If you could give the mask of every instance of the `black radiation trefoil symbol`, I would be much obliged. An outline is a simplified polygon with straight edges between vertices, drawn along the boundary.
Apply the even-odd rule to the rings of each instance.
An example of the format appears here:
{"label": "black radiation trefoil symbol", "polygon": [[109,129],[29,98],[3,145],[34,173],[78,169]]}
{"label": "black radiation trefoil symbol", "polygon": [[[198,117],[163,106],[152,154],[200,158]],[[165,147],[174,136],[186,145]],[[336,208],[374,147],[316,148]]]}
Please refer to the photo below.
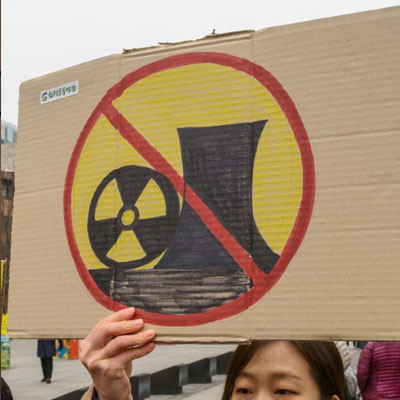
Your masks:
{"label": "black radiation trefoil symbol", "polygon": [[[180,208],[178,195],[170,181],[161,174],[149,168],[138,166],[126,166],[121,168],[114,170],[106,176],[96,189],[90,204],[88,216],[88,233],[91,246],[95,254],[104,265],[110,268],[134,269],[146,265],[164,252],[172,238],[176,230],[179,218]],[[137,202],[152,180],[159,187],[165,202],[165,215],[148,218],[142,218]],[[124,232],[133,232],[144,252],[143,256],[138,259],[133,258],[127,261],[117,261],[108,254]],[[115,180],[123,204],[116,217],[96,220],[96,210],[102,195],[109,184]]]}

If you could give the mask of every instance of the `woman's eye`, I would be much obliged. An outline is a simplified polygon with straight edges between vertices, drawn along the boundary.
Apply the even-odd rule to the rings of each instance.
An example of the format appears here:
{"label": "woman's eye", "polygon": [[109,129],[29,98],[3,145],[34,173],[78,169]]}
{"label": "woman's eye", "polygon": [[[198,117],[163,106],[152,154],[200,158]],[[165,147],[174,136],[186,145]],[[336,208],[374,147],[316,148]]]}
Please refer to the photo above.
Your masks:
{"label": "woman's eye", "polygon": [[246,388],[238,388],[237,390],[236,388],[236,393],[243,394],[249,394],[251,393],[250,389]]}
{"label": "woman's eye", "polygon": [[294,393],[290,390],[286,389],[277,389],[279,390],[275,391],[275,393],[281,395],[286,395]]}

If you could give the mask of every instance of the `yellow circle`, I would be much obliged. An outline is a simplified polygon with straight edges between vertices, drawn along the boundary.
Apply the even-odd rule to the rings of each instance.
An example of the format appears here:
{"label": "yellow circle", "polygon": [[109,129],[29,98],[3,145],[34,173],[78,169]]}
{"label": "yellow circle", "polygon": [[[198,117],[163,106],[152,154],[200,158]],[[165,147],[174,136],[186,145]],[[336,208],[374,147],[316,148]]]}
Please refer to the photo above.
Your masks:
{"label": "yellow circle", "polygon": [[[122,95],[113,101],[113,105],[183,178],[181,151],[177,128],[214,126],[267,120],[256,151],[253,174],[252,199],[252,210],[255,222],[262,237],[275,252],[280,254],[292,230],[302,197],[302,166],[299,149],[293,132],[282,110],[269,91],[252,76],[230,67],[209,63],[201,63],[172,68],[148,76],[136,82],[125,90]],[[117,132],[103,114],[96,122],[83,147],[77,166],[72,191],[72,209],[74,233],[83,262],[90,269],[105,268],[91,250],[87,229],[87,215],[91,199],[100,182],[113,170],[128,165],[136,165],[152,168],[146,160]],[[121,206],[117,190],[108,198],[105,217],[117,216]],[[148,208],[154,210],[166,206],[161,202],[152,201],[151,197],[146,202]],[[157,264],[159,258],[144,267],[151,267]]]}
{"label": "yellow circle", "polygon": [[121,217],[121,221],[124,226],[128,226],[132,224],[135,220],[135,212],[131,210],[125,210],[122,215]]}

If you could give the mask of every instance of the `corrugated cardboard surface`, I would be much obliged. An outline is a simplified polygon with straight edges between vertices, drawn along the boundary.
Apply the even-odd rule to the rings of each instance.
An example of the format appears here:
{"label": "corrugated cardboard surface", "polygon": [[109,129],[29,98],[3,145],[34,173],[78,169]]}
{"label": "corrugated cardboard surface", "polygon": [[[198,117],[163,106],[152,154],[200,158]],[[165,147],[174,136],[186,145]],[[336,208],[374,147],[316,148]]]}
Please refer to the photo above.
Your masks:
{"label": "corrugated cardboard surface", "polygon": [[[64,188],[72,204],[72,222],[79,252],[89,247],[85,234],[87,209],[83,211],[102,179],[113,170],[132,164],[148,167],[148,162],[140,161],[103,115],[91,128],[85,124],[106,92],[133,71],[171,56],[189,53],[220,53],[244,59],[267,70],[280,84],[293,102],[307,133],[312,154],[301,160],[291,132],[282,112],[252,76],[257,74],[256,68],[241,75],[209,62],[168,69],[144,77],[120,95],[114,96],[112,104],[165,158],[183,178],[188,179],[188,167],[182,167],[183,150],[179,146],[177,128],[195,128],[255,122],[266,116],[268,120],[255,154],[250,212],[261,235],[276,254],[282,254],[299,210],[313,209],[308,226],[307,211],[298,223],[306,228],[304,239],[293,242],[293,257],[275,285],[259,300],[242,311],[223,318],[194,318],[200,325],[190,326],[190,317],[165,327],[165,312],[162,325],[154,324],[160,340],[178,342],[239,342],[254,338],[351,339],[400,340],[400,270],[397,265],[400,255],[400,182],[399,178],[400,122],[400,6],[387,9],[262,30],[257,32],[108,57],[66,69],[22,84],[20,92],[20,110],[10,288],[9,333],[11,337],[84,337],[98,320],[111,312],[94,298],[83,282],[72,257],[64,223]],[[40,106],[41,91],[78,80],[80,94]],[[67,188],[71,156],[78,155],[75,165],[81,182]],[[89,138],[79,155],[76,145],[81,134],[86,131]],[[96,267],[93,255],[79,255],[88,269]],[[207,158],[219,146],[210,142],[210,152],[197,153]],[[204,131],[186,130],[181,135],[200,135]],[[118,204],[114,193],[109,203],[111,208]],[[252,242],[249,258],[256,259]],[[121,244],[121,260],[127,260],[124,249]],[[280,108],[293,109],[281,100]],[[181,209],[184,195],[178,195]],[[297,121],[293,112],[287,119]],[[150,201],[150,211],[158,213]],[[195,298],[191,290],[187,300]],[[315,171],[315,193],[312,186]],[[150,316],[147,321],[158,321]]]}

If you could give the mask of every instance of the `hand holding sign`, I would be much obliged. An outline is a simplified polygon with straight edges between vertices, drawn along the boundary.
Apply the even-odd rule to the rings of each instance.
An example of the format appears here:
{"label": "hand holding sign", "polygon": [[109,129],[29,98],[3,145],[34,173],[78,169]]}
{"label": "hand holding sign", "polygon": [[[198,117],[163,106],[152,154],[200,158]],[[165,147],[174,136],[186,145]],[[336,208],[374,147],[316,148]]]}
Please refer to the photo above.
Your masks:
{"label": "hand holding sign", "polygon": [[137,333],[143,326],[143,320],[139,319],[132,319],[135,313],[135,308],[127,308],[109,316],[100,321],[83,341],[80,350],[80,358],[82,362],[88,370],[98,393],[99,400],[125,400],[131,398],[131,389],[129,379],[132,368],[132,360],[139,358],[151,352],[155,346],[152,341],[155,336],[154,330],[148,330]]}

